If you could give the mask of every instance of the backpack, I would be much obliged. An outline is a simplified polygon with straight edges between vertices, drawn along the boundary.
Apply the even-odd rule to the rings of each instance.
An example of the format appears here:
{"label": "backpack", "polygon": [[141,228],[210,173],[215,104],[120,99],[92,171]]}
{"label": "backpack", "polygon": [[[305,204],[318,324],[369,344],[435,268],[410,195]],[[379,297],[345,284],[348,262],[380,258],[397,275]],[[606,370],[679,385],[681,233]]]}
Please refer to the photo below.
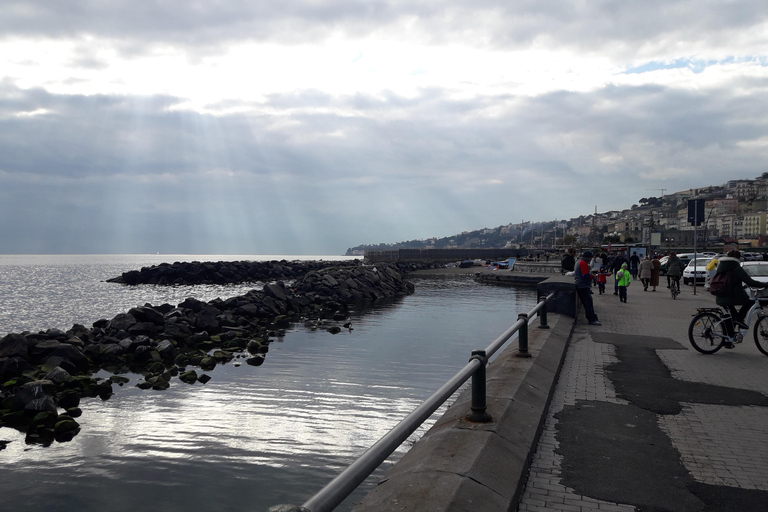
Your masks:
{"label": "backpack", "polygon": [[719,297],[723,297],[728,295],[733,287],[732,271],[725,271],[727,272],[718,273],[711,279],[709,292],[713,295]]}

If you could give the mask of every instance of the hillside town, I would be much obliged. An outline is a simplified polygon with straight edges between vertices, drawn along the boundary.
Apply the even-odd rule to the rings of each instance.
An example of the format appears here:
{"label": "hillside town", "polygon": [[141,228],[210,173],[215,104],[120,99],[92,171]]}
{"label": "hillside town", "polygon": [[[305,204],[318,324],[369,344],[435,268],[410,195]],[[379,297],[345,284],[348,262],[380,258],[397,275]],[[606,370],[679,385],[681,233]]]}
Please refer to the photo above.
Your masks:
{"label": "hillside town", "polygon": [[[727,245],[745,248],[760,248],[766,245],[766,228],[768,209],[768,171],[755,179],[731,180],[721,185],[667,193],[666,189],[653,189],[659,194],[643,198],[626,210],[601,212],[595,212],[567,220],[556,220],[540,222],[525,221],[465,232],[449,237],[353,247],[346,251],[348,255],[362,254],[367,250],[457,248],[535,248],[548,249],[571,246],[594,246],[613,243],[652,246],[662,250],[696,247],[704,249]],[[699,218],[699,226],[689,220],[689,205],[692,200],[703,203],[703,219]]]}

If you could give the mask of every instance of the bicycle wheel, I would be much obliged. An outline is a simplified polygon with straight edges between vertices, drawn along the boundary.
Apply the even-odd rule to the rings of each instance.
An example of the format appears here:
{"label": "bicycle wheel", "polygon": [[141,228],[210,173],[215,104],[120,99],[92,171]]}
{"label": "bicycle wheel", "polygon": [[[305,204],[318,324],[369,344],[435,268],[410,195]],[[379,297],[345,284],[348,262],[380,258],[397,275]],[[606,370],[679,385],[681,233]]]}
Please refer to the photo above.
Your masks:
{"label": "bicycle wheel", "polygon": [[[717,334],[726,335],[725,325],[721,324],[721,320],[719,316],[713,313],[707,312],[703,312],[694,316],[689,326],[688,334],[689,340],[694,349],[705,354],[711,354],[716,352],[721,348],[724,338]],[[768,323],[765,328],[768,330]]]}
{"label": "bicycle wheel", "polygon": [[768,355],[768,317],[762,316],[757,319],[754,328],[754,339],[759,351],[765,355]]}

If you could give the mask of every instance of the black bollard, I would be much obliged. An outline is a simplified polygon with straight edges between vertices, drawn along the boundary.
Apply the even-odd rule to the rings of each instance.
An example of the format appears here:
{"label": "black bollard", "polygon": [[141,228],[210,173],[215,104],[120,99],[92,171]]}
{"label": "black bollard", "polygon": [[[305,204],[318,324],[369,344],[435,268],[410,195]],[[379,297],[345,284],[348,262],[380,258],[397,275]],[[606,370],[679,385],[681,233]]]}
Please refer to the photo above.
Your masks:
{"label": "black bollard", "polygon": [[528,350],[528,315],[524,313],[518,314],[518,320],[524,319],[524,322],[519,330],[518,345],[518,351],[515,355],[516,357],[527,358],[532,357]]}
{"label": "black bollard", "polygon": [[486,371],[487,359],[485,350],[480,349],[472,350],[472,356],[469,361],[476,359],[481,362],[481,366],[472,376],[472,384],[471,411],[466,417],[467,421],[478,423],[486,423],[492,421],[492,416],[486,412]]}

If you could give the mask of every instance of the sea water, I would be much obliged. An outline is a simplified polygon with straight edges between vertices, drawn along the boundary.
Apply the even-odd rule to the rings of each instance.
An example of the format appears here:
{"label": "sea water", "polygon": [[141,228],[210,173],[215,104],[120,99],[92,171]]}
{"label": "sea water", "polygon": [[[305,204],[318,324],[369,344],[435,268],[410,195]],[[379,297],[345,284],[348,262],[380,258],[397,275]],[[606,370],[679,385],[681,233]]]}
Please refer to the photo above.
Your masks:
{"label": "sea water", "polygon": [[[392,428],[466,364],[472,349],[485,347],[517,320],[517,313],[529,311],[536,303],[533,289],[485,286],[466,276],[411,279],[416,286],[415,294],[351,315],[352,328],[336,335],[295,325],[272,343],[263,366],[225,364],[208,373],[213,379],[206,384],[187,385],[175,378],[167,391],[140,390],[134,386],[142,377],[135,375],[108,400],[82,399],[81,431],[72,441],[44,446],[25,443],[23,434],[9,428],[0,428],[0,440],[10,441],[0,455],[3,472],[0,482],[1,509],[18,512],[67,511],[203,510],[207,511],[264,510],[281,503],[301,504]],[[67,329],[76,322],[85,325],[144,304],[179,303],[190,295],[202,300],[240,295],[260,284],[229,286],[129,287],[104,281],[142,266],[175,261],[349,259],[341,257],[139,255],[69,256],[0,256],[0,337],[8,332],[35,331],[52,327]],[[445,408],[441,409],[336,510],[349,510],[428,428]]]}

